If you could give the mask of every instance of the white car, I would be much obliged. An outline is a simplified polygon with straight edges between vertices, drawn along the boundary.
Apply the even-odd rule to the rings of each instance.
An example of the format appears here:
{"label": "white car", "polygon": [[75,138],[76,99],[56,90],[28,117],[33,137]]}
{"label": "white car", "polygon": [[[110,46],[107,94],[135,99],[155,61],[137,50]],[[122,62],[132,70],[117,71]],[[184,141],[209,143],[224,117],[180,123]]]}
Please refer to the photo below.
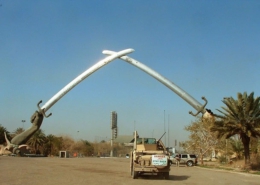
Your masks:
{"label": "white car", "polygon": [[[198,160],[197,161],[197,156],[194,154],[179,154],[180,158],[180,164],[184,164],[188,166],[192,166],[196,165]],[[170,156],[170,163],[173,164],[173,163],[176,164],[176,157],[175,159],[176,154],[172,154],[174,155]]]}

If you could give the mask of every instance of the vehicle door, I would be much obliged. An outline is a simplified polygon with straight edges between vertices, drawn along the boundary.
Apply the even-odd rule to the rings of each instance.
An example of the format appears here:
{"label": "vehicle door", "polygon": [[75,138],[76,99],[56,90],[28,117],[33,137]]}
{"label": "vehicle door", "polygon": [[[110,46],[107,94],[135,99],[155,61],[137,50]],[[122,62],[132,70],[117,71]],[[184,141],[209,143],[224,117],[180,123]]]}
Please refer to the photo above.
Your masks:
{"label": "vehicle door", "polygon": [[186,164],[188,157],[188,155],[186,154],[182,154],[181,157],[180,163],[182,164]]}

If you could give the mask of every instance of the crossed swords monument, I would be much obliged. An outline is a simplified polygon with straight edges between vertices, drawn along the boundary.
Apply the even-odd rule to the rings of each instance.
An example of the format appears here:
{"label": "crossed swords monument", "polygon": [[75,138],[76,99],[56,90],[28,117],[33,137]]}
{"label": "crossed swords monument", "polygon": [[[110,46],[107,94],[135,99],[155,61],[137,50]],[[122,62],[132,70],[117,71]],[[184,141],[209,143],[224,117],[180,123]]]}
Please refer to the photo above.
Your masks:
{"label": "crossed swords monument", "polygon": [[108,55],[108,56],[91,67],[85,71],[73,80],[63,88],[57,93],[40,108],[41,101],[37,104],[38,110],[31,116],[31,120],[32,126],[28,129],[21,133],[17,135],[9,141],[5,133],[5,137],[7,144],[5,149],[15,154],[19,154],[21,148],[27,146],[25,143],[29,140],[36,131],[38,131],[41,125],[44,118],[47,118],[53,114],[46,115],[46,112],[66,94],[78,84],[99,69],[116,59],[119,58],[128,63],[140,69],[150,75],[170,89],[178,95],[195,109],[198,111],[194,114],[192,111],[188,112],[192,115],[196,117],[199,113],[203,113],[203,117],[210,117],[214,115],[210,110],[205,108],[207,101],[205,97],[201,97],[205,101],[204,105],[201,104],[186,92],[172,82],[155,71],[147,66],[136,60],[125,55],[134,52],[134,49],[128,49],[117,52],[106,50],[103,51],[103,54]]}

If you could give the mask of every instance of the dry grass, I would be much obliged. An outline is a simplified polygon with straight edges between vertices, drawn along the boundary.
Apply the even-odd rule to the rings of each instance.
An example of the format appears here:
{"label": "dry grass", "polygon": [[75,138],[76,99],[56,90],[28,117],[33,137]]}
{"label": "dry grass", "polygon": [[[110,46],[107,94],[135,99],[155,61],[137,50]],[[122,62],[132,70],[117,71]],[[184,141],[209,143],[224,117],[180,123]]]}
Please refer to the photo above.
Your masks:
{"label": "dry grass", "polygon": [[211,162],[204,162],[204,165],[199,165],[200,167],[209,168],[219,169],[231,171],[243,172],[256,174],[260,175],[260,157],[256,157],[258,158],[251,159],[251,165],[246,166],[244,160],[232,161],[232,163],[226,164],[227,163]]}
{"label": "dry grass", "polygon": [[251,160],[251,169],[254,170],[260,171],[260,156],[257,156],[252,159]]}

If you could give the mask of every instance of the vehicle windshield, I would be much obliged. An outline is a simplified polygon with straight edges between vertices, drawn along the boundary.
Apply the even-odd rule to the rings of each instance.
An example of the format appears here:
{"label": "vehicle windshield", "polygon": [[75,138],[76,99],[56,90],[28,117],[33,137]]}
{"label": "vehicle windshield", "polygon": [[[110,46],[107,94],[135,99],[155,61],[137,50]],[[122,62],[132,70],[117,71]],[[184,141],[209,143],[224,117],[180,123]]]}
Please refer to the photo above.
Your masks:
{"label": "vehicle windshield", "polygon": [[171,157],[175,158],[176,154],[174,152],[171,156]]}
{"label": "vehicle windshield", "polygon": [[137,138],[137,144],[143,144],[142,141],[144,139],[144,144],[156,144],[156,139],[155,138]]}
{"label": "vehicle windshield", "polygon": [[154,138],[144,138],[144,143],[147,144],[156,144],[156,139]]}

